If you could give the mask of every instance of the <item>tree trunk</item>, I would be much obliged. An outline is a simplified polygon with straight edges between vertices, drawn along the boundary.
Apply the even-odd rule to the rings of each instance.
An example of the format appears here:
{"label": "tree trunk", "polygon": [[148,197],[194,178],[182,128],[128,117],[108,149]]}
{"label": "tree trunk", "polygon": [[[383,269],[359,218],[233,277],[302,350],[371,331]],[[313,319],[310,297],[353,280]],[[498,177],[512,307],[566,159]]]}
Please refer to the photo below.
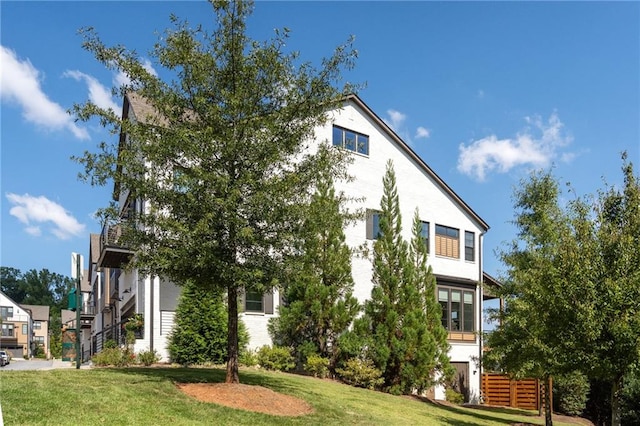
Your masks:
{"label": "tree trunk", "polygon": [[237,288],[231,284],[228,288],[228,352],[227,369],[225,383],[239,383],[238,352],[238,305]]}
{"label": "tree trunk", "polygon": [[551,395],[552,389],[551,380],[550,376],[546,376],[544,382],[544,392],[545,422],[545,426],[553,426],[552,411],[552,406]]}
{"label": "tree trunk", "polygon": [[620,400],[620,393],[622,386],[622,377],[613,380],[611,391],[611,426],[621,426]]}

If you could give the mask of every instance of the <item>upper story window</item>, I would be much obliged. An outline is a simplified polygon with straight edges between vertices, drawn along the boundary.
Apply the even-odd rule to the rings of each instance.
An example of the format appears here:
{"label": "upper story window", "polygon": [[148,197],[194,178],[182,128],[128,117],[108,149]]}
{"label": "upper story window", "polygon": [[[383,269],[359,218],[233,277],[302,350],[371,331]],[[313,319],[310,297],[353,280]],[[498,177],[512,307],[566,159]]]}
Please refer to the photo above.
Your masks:
{"label": "upper story window", "polygon": [[5,320],[13,317],[13,307],[9,306],[10,307],[4,306],[0,306],[0,317]]}
{"label": "upper story window", "polygon": [[460,258],[459,247],[459,230],[457,229],[440,225],[436,225],[436,255],[459,259]]}
{"label": "upper story window", "polygon": [[33,325],[34,330],[40,330],[42,327],[42,325],[40,321],[35,321],[34,320]]}
{"label": "upper story window", "polygon": [[13,337],[14,335],[14,324],[2,324],[2,337]]}
{"label": "upper story window", "polygon": [[426,248],[428,254],[429,252],[430,241],[429,236],[429,222],[421,221],[421,237],[424,241]]}
{"label": "upper story window", "polygon": [[26,336],[27,334],[28,336],[28,326],[27,324],[23,324],[22,327],[22,335]]}
{"label": "upper story window", "polygon": [[367,211],[366,227],[366,238],[371,240],[375,240],[379,238],[381,234],[380,227],[380,217],[381,213],[373,210]]}
{"label": "upper story window", "polygon": [[369,155],[369,136],[336,126],[333,126],[333,146],[339,146],[350,151],[353,151],[365,155]]}
{"label": "upper story window", "polygon": [[442,312],[442,326],[449,331],[474,332],[474,292],[460,289],[438,286],[438,301],[441,306]]}
{"label": "upper story window", "polygon": [[252,290],[246,290],[244,297],[244,312],[256,313],[273,314],[274,312],[274,297],[272,292],[267,292],[263,293],[258,291]]}
{"label": "upper story window", "polygon": [[475,235],[473,232],[465,231],[465,261],[475,261]]}

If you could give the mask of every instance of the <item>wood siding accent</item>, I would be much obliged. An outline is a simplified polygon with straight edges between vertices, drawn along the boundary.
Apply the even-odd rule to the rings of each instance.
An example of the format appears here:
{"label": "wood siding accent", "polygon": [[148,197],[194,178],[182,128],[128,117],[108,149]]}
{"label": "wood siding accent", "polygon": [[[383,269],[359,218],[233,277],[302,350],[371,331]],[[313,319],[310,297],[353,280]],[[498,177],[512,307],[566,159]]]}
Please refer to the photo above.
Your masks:
{"label": "wood siding accent", "polygon": [[474,342],[476,341],[476,337],[475,333],[452,332],[449,332],[448,336],[448,340],[460,341],[467,342]]}
{"label": "wood siding accent", "polygon": [[512,380],[506,375],[495,373],[482,373],[482,393],[485,405],[512,407],[530,410],[538,410],[540,403],[540,385],[538,380],[534,379]]}
{"label": "wood siding accent", "polygon": [[435,245],[436,255],[441,256],[449,257],[458,259],[460,258],[459,247],[459,239],[454,238],[440,235],[436,234],[435,239]]}

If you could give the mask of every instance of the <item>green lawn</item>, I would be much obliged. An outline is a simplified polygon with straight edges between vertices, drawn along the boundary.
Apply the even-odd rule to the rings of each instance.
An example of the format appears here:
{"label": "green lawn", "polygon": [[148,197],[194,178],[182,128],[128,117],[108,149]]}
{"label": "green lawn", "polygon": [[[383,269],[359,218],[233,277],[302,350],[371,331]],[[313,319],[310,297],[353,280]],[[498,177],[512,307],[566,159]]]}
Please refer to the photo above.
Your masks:
{"label": "green lawn", "polygon": [[544,424],[540,419],[531,416],[536,413],[506,410],[484,410],[438,406],[407,397],[401,397],[355,388],[337,383],[289,374],[249,370],[241,370],[241,383],[266,386],[272,390],[304,399],[314,407],[315,413],[297,418],[272,416],[233,409],[213,404],[199,402],[185,395],[176,388],[174,382],[223,382],[224,371],[219,369],[147,368],[129,368],[125,369],[63,369],[44,371],[9,371],[0,373],[0,400],[6,425],[96,425],[100,424],[121,425],[260,425],[265,424],[322,425],[507,425],[518,422]]}

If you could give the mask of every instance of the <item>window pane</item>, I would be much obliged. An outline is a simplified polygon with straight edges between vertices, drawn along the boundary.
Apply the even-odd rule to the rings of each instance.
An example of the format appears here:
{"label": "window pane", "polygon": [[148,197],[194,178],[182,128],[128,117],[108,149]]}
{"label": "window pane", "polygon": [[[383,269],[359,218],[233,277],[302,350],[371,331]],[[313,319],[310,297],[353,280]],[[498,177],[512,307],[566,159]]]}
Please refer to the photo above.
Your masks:
{"label": "window pane", "polygon": [[338,146],[343,146],[343,141],[342,137],[343,133],[342,129],[335,127],[333,127],[333,145]]}
{"label": "window pane", "polygon": [[380,213],[374,213],[372,214],[373,232],[373,239],[377,239],[379,238],[381,234],[380,229]]}
{"label": "window pane", "polygon": [[457,331],[461,330],[461,292],[456,290],[451,290],[451,331]]}
{"label": "window pane", "polygon": [[421,236],[423,239],[427,249],[427,252],[429,252],[429,224],[430,223],[422,221],[424,222],[421,222]]}
{"label": "window pane", "polygon": [[345,142],[344,146],[347,150],[354,151],[356,150],[356,136],[354,132],[348,131],[344,131],[345,138]]}
{"label": "window pane", "polygon": [[441,319],[443,327],[448,330],[449,329],[448,318],[448,290],[444,290],[438,289],[438,298],[442,311],[442,315]]}
{"label": "window pane", "polygon": [[247,291],[245,298],[245,310],[252,312],[263,312],[263,307],[262,300],[263,298],[261,293],[254,291]]}
{"label": "window pane", "polygon": [[464,292],[464,327],[463,331],[468,332],[474,332],[474,314],[473,297],[473,293],[469,292]]}
{"label": "window pane", "polygon": [[27,335],[28,333],[28,328],[27,324],[23,324],[22,327],[22,333],[23,335]]}
{"label": "window pane", "polygon": [[358,153],[368,155],[369,151],[369,137],[367,136],[358,134],[357,137],[357,151]]}
{"label": "window pane", "polygon": [[465,234],[465,260],[470,261],[474,261],[475,257],[474,249],[475,247],[475,237],[473,232],[470,232],[466,231]]}

